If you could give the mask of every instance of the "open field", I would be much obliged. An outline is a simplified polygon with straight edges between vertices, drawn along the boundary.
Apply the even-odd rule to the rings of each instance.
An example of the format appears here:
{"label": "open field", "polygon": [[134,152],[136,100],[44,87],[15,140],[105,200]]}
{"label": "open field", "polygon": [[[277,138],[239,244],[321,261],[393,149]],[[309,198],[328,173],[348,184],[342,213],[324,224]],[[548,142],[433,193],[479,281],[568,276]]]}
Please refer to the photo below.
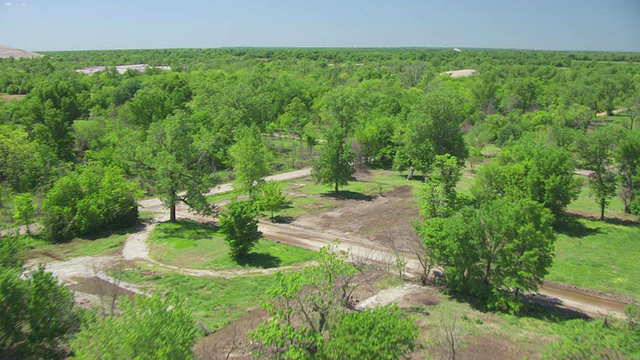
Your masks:
{"label": "open field", "polygon": [[315,252],[288,245],[280,244],[264,239],[259,241],[250,254],[239,263],[229,257],[229,247],[223,239],[223,235],[211,226],[185,220],[181,220],[176,223],[163,223],[156,227],[150,237],[151,248],[150,257],[169,265],[199,269],[223,269],[249,267],[269,268],[290,265],[315,259]]}
{"label": "open field", "polygon": [[5,100],[9,101],[25,99],[26,95],[17,94],[13,95],[4,93],[0,93],[0,100]]}
{"label": "open field", "polygon": [[615,220],[601,221],[589,218],[574,217],[557,229],[557,236],[554,261],[547,279],[605,292],[636,298],[640,297],[640,263],[638,259],[640,252],[640,224]]}
{"label": "open field", "polygon": [[53,244],[37,239],[32,239],[28,240],[27,259],[44,258],[51,258],[57,260],[67,260],[76,257],[85,256],[108,255],[116,254],[120,253],[126,239],[130,233],[135,232],[135,227],[129,231],[122,232],[105,237],[90,239],[77,238],[66,243],[60,244]]}

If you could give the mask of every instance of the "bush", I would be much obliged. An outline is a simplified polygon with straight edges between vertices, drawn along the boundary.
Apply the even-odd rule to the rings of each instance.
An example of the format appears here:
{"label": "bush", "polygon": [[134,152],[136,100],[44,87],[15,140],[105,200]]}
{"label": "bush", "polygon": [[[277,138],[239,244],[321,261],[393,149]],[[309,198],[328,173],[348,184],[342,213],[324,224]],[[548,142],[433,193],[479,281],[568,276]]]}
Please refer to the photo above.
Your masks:
{"label": "bush", "polygon": [[250,201],[233,201],[226,206],[226,211],[221,214],[219,225],[222,231],[225,235],[225,240],[230,247],[232,257],[237,259],[248,254],[251,249],[255,246],[263,234],[258,229],[258,224],[256,217],[258,212],[255,204]]}
{"label": "bush", "polygon": [[161,298],[157,295],[150,298],[143,296],[136,296],[133,301],[125,297],[120,298],[119,315],[104,318],[98,314],[84,326],[71,345],[77,359],[187,359],[193,358],[192,347],[196,337],[195,321],[191,313],[178,298]]}
{"label": "bush", "polygon": [[51,241],[63,241],[76,236],[94,233],[106,229],[116,229],[132,225],[138,220],[138,212],[135,200],[135,184],[126,180],[122,171],[118,168],[113,166],[103,167],[99,165],[91,165],[78,172],[73,172],[59,179],[47,194],[42,204],[43,222],[45,230],[45,238]]}

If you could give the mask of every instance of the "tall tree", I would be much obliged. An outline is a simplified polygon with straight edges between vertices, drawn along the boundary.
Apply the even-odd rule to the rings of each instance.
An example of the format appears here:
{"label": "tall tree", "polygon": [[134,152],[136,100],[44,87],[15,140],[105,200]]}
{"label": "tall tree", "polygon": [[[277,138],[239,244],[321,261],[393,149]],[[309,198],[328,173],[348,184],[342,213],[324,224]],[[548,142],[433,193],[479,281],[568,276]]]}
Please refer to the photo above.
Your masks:
{"label": "tall tree", "polygon": [[563,216],[567,205],[578,197],[582,182],[574,174],[576,164],[570,151],[550,143],[545,136],[532,135],[525,137],[510,148],[506,149],[499,155],[498,159],[479,170],[476,182],[472,188],[473,193],[479,200],[485,200],[501,198],[506,196],[514,198],[528,197],[542,204],[547,208],[559,219]]}
{"label": "tall tree", "polygon": [[455,209],[457,196],[455,188],[460,178],[460,168],[456,158],[447,154],[436,156],[432,170],[428,175],[422,190],[422,195],[425,201],[421,209],[421,215],[426,218],[445,217],[452,215]]}
{"label": "tall tree", "polygon": [[461,129],[461,125],[467,114],[464,107],[466,100],[453,91],[437,91],[426,95],[420,103],[412,110],[406,127],[399,132],[397,136],[400,146],[396,154],[394,165],[396,169],[403,170],[412,167],[424,173],[429,171],[436,155],[450,154],[456,158],[460,164],[464,164],[468,156],[468,150],[464,142]]}
{"label": "tall tree", "polygon": [[333,187],[336,194],[339,190],[339,186],[343,185],[347,185],[349,181],[354,181],[355,170],[351,164],[354,160],[354,155],[349,146],[346,142],[344,130],[334,126],[327,131],[325,135],[325,141],[318,160],[314,165],[311,176],[319,182],[326,184]]}
{"label": "tall tree", "polygon": [[616,176],[612,164],[614,145],[613,135],[607,128],[600,128],[582,138],[579,142],[578,151],[582,160],[582,168],[592,171],[588,177],[589,181],[589,185],[597,203],[600,205],[600,219],[603,220],[605,209],[611,198],[615,195],[616,189]]}
{"label": "tall tree", "polygon": [[474,296],[486,302],[488,306],[518,312],[522,304],[522,294],[527,291],[536,290],[552,263],[554,235],[552,227],[553,217],[551,213],[537,202],[525,198],[519,200],[503,199],[486,202],[478,209],[465,208],[458,214],[449,218],[437,218],[428,220],[422,228],[428,248],[433,249],[433,255],[438,265],[443,266],[448,285],[454,290]]}
{"label": "tall tree", "polygon": [[636,197],[636,193],[640,188],[640,129],[633,131],[625,131],[618,140],[616,150],[614,154],[618,167],[618,173],[621,179],[621,184],[619,194],[624,203],[624,209],[627,214],[631,213],[630,207]]}
{"label": "tall tree", "polygon": [[237,132],[237,141],[229,150],[229,154],[232,160],[232,165],[235,172],[235,181],[239,188],[251,192],[254,186],[264,182],[264,177],[268,175],[269,171],[270,153],[262,141],[258,128],[245,128]]}
{"label": "tall tree", "polygon": [[213,205],[208,202],[205,195],[210,189],[219,183],[219,179],[214,172],[216,168],[212,154],[213,149],[199,135],[196,125],[186,112],[179,110],[176,114],[165,119],[152,124],[148,131],[148,137],[142,151],[143,155],[141,162],[145,175],[151,182],[155,192],[170,210],[170,221],[176,221],[176,206],[179,202],[183,202],[197,212],[208,216],[214,210]]}

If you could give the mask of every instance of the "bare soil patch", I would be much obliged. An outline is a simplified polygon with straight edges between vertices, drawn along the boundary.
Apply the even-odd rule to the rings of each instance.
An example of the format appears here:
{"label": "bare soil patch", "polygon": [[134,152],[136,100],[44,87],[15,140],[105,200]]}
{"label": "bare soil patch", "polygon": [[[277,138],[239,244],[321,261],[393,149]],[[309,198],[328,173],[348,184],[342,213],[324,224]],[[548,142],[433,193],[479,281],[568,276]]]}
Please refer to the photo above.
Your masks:
{"label": "bare soil patch", "polygon": [[411,226],[410,221],[418,217],[419,212],[413,198],[412,189],[408,186],[402,186],[369,200],[346,200],[340,201],[340,206],[324,213],[306,214],[299,217],[293,223],[302,227],[322,229],[332,229],[347,234],[353,233],[372,241],[385,245],[388,241],[389,233],[401,233]]}
{"label": "bare soil patch", "polygon": [[250,331],[254,330],[257,326],[269,318],[269,314],[264,309],[254,309],[247,312],[247,315],[215,332],[198,340],[193,349],[198,359],[223,359],[227,358],[240,359],[251,359],[251,352],[248,346],[250,340],[247,335]]}

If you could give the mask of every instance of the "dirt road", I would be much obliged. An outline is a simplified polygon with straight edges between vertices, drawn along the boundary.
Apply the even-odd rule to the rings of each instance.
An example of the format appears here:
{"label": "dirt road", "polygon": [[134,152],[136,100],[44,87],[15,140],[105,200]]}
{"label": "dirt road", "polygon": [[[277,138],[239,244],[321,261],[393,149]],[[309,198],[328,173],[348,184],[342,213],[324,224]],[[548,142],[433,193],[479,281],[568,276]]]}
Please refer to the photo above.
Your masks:
{"label": "dirt road", "polygon": [[[63,279],[70,281],[77,277],[89,277],[98,275],[107,281],[111,280],[101,271],[112,263],[119,260],[146,262],[150,267],[192,276],[229,277],[248,275],[269,274],[282,270],[287,271],[296,271],[310,263],[271,269],[244,269],[206,270],[181,268],[164,264],[150,258],[147,240],[156,223],[168,220],[168,212],[157,198],[139,202],[143,210],[157,211],[157,216],[141,230],[128,237],[120,257],[91,257],[77,258],[64,262],[51,262],[46,268]],[[278,242],[290,244],[314,251],[332,244],[337,250],[349,252],[351,261],[384,264],[391,270],[395,260],[394,252],[379,243],[334,229],[322,228],[305,223],[301,226],[295,223],[287,224],[277,224],[262,220],[258,227],[265,237]],[[540,296],[566,307],[576,309],[592,316],[607,314],[622,316],[625,304],[621,302],[602,298],[597,296],[552,286],[540,288]],[[268,177],[268,181],[288,180],[308,176],[310,168]],[[405,270],[408,274],[420,272],[420,266],[417,260],[405,255],[407,263]],[[178,217],[200,220],[186,209],[178,207]],[[220,193],[232,190],[232,184],[222,184],[209,193]]]}

